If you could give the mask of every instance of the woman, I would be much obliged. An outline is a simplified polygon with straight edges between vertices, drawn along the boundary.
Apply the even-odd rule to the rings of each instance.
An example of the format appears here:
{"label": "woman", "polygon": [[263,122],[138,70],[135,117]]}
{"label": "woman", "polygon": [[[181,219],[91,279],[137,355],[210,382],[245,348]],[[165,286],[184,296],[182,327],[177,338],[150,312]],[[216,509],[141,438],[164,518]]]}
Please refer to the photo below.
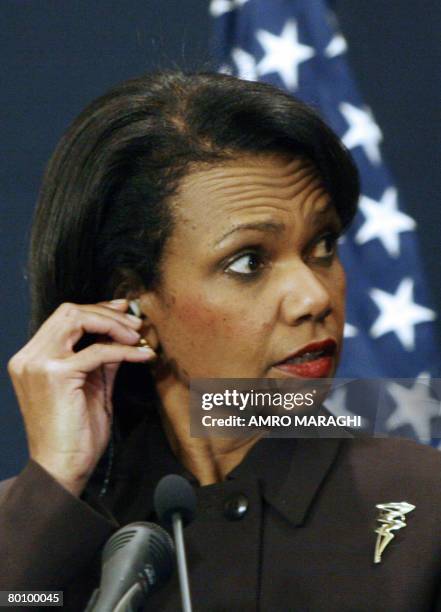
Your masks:
{"label": "woman", "polygon": [[[99,581],[100,553],[108,537],[120,526],[136,520],[155,520],[151,495],[161,476],[179,472],[193,484],[198,500],[198,518],[185,530],[193,602],[196,610],[384,611],[431,610],[436,606],[441,558],[439,453],[407,441],[362,439],[281,439],[247,435],[240,439],[192,438],[189,431],[189,383],[193,378],[302,378],[302,365],[286,365],[287,358],[314,343],[326,341],[332,358],[306,357],[317,376],[334,377],[342,348],[346,281],[336,248],[337,239],[354,217],[358,195],[357,173],[348,152],[315,113],[290,96],[270,86],[218,74],[169,72],[146,76],[123,83],[89,105],[65,134],[47,168],[33,226],[29,263],[32,292],[31,340],[10,360],[9,370],[26,427],[31,460],[17,477],[4,484],[0,503],[1,589],[63,589],[65,609],[82,610]],[[379,563],[373,563],[379,503],[405,501],[416,508]],[[180,608],[177,577],[150,598],[146,609],[175,610]]]}

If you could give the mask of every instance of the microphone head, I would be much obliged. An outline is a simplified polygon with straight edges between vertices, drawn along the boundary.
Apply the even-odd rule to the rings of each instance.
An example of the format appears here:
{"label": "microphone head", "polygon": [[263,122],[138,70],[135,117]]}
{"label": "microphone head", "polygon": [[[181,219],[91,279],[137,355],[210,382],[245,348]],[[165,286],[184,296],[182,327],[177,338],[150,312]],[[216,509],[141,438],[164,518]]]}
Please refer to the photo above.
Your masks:
{"label": "microphone head", "polygon": [[111,536],[104,548],[102,554],[102,565],[101,580],[98,599],[93,607],[93,612],[107,612],[115,608],[120,600],[133,584],[138,582],[144,597],[151,591],[158,589],[168,580],[175,566],[175,555],[173,541],[165,529],[153,523],[143,522],[136,522],[124,526]]}
{"label": "microphone head", "polygon": [[154,506],[159,520],[167,525],[172,525],[172,516],[176,513],[180,514],[184,526],[190,523],[194,518],[196,506],[196,495],[190,483],[184,478],[175,474],[171,474],[162,478],[155,489],[154,496]]}

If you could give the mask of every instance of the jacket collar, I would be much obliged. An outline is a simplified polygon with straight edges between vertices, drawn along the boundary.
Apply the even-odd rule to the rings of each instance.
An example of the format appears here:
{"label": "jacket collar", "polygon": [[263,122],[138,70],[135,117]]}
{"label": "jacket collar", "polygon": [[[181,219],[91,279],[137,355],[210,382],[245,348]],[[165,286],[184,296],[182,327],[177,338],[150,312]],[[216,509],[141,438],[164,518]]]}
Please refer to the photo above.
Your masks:
{"label": "jacket collar", "polygon": [[[246,483],[250,479],[259,479],[264,499],[296,527],[302,525],[314,500],[336,460],[342,442],[341,438],[322,438],[318,437],[298,438],[278,438],[264,437],[254,445],[241,463],[229,473],[228,479]],[[121,524],[138,520],[155,520],[153,501],[154,489],[161,478],[167,474],[173,473],[181,475],[197,486],[194,476],[186,470],[173,453],[166,437],[158,414],[152,412],[136,429],[116,454],[113,491],[110,490],[107,502]],[[343,429],[341,437],[351,437]]]}
{"label": "jacket collar", "polygon": [[[336,427],[333,431],[333,437],[323,437],[330,435],[328,431],[321,436],[321,429],[312,427],[303,430],[304,437],[288,438],[263,438],[252,448],[240,465],[231,472],[229,477],[238,478],[255,475],[261,482],[264,499],[296,527],[304,523],[315,498],[336,461],[339,452],[345,438],[355,438],[353,433],[341,427]],[[319,409],[318,415],[331,416],[330,412],[323,406]]]}
{"label": "jacket collar", "polygon": [[[342,441],[335,438],[300,438],[292,440],[291,449],[282,448],[280,443],[286,440],[276,440],[279,444],[279,452],[285,455],[281,464],[286,466],[286,471],[278,469],[278,474],[276,476],[269,474],[263,479],[263,494],[267,502],[295,526],[303,525],[314,500],[323,484],[335,461]],[[271,463],[274,471],[276,464],[272,453]]]}
{"label": "jacket collar", "polygon": [[240,480],[254,477],[258,478],[261,484],[264,499],[289,521],[296,526],[300,526],[305,522],[309,510],[316,496],[333,466],[342,443],[342,438],[322,438],[318,437],[292,438],[271,438],[267,437],[260,440],[250,451],[240,465],[230,472],[229,477]]}

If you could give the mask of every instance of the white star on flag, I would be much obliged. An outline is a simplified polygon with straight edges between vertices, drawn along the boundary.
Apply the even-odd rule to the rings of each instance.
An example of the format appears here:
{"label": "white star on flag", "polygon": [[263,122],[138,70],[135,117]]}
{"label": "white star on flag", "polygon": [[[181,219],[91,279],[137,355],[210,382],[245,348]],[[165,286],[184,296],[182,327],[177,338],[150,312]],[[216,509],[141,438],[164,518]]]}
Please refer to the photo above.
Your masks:
{"label": "white star on flag", "polygon": [[363,244],[376,238],[380,240],[390,256],[397,258],[400,254],[400,246],[399,233],[416,229],[416,223],[414,219],[399,210],[397,203],[398,195],[397,190],[393,187],[389,187],[384,192],[380,201],[376,201],[366,196],[361,196],[359,203],[361,211],[365,217],[365,221],[358,231],[354,239],[356,243]]}
{"label": "white star on flag", "polygon": [[345,38],[340,34],[336,34],[332,39],[325,49],[325,56],[329,58],[333,58],[346,52],[347,48],[347,44]]}
{"label": "white star on flag", "polygon": [[410,425],[414,430],[418,439],[422,442],[430,442],[431,438],[431,419],[440,416],[440,403],[431,396],[429,381],[429,373],[422,371],[415,380],[412,387],[408,388],[394,382],[387,384],[387,390],[396,402],[396,407],[385,423],[387,430],[392,430],[405,425]]}
{"label": "white star on flag", "polygon": [[299,79],[299,64],[314,56],[315,52],[312,47],[299,43],[298,34],[297,22],[291,19],[286,22],[280,36],[277,36],[265,30],[261,29],[256,32],[256,37],[265,51],[265,55],[257,65],[257,69],[259,76],[274,72],[278,72],[286,88],[291,90],[297,88]]}
{"label": "white star on flag", "polygon": [[357,415],[349,410],[346,406],[347,406],[347,387],[343,386],[334,388],[325,400],[326,407],[333,415],[338,416],[343,416],[347,417],[360,416],[360,423],[361,427],[367,427],[368,421],[365,417],[361,417],[361,415]]}
{"label": "white star on flag", "polygon": [[356,107],[346,102],[342,102],[339,106],[340,111],[349,125],[347,132],[343,135],[342,140],[346,147],[350,149],[361,146],[371,163],[379,165],[381,161],[381,157],[379,144],[382,140],[382,134],[369,109],[364,110]]}
{"label": "white star on flag", "polygon": [[241,8],[248,0],[212,0],[210,4],[209,9],[210,14],[214,17],[218,17],[237,8]]}
{"label": "white star on flag", "polygon": [[410,278],[406,277],[401,282],[395,294],[391,294],[379,289],[375,288],[368,292],[370,296],[380,310],[380,314],[370,329],[370,334],[373,338],[377,338],[389,332],[395,333],[405,349],[409,351],[415,349],[415,331],[414,326],[419,323],[435,320],[436,316],[434,311],[413,302],[413,295],[414,281]]}
{"label": "white star on flag", "polygon": [[233,73],[231,66],[227,65],[228,64],[224,64],[219,68],[219,72],[223,74],[232,75],[232,71]]}
{"label": "white star on flag", "polygon": [[238,47],[237,47],[232,50],[231,55],[237,67],[238,74],[236,75],[240,78],[245,80],[256,81],[258,77],[256,67],[256,63],[255,59],[253,55]]}
{"label": "white star on flag", "polygon": [[345,322],[344,327],[344,337],[354,337],[358,334],[358,330],[355,326],[350,324],[347,322]]}

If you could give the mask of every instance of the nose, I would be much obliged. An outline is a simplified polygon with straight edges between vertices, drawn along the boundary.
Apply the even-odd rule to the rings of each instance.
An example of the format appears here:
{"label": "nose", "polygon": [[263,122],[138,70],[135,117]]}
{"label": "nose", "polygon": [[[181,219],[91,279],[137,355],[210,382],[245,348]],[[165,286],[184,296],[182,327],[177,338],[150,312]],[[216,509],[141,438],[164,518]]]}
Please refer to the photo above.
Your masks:
{"label": "nose", "polygon": [[332,303],[329,289],[317,275],[304,262],[297,262],[294,267],[290,267],[283,276],[282,287],[281,313],[284,321],[290,325],[297,325],[307,320],[318,321],[322,320],[332,312]]}

